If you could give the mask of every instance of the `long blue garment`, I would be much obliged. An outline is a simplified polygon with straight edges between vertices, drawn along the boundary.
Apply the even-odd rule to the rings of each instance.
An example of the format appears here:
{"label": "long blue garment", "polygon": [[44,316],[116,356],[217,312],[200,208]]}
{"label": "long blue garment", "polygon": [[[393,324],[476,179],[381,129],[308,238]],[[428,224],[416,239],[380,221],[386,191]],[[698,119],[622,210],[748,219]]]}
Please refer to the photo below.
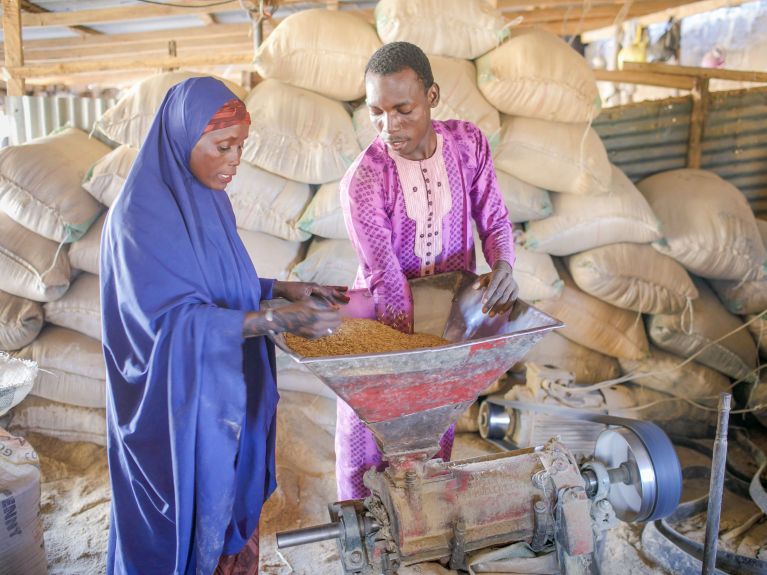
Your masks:
{"label": "long blue garment", "polygon": [[212,574],[221,555],[237,553],[257,527],[262,505],[276,487],[274,462],[277,394],[274,370],[274,350],[264,337],[242,339],[244,314],[259,309],[259,300],[271,298],[272,280],[260,280],[237,233],[234,215],[226,192],[209,189],[198,182],[188,168],[190,153],[208,122],[221,105],[235,97],[222,83],[211,78],[194,78],[171,88],[160,108],[121,193],[109,213],[101,245],[101,297],[104,351],[107,369],[107,399],[108,451],[112,496],[107,573]]}

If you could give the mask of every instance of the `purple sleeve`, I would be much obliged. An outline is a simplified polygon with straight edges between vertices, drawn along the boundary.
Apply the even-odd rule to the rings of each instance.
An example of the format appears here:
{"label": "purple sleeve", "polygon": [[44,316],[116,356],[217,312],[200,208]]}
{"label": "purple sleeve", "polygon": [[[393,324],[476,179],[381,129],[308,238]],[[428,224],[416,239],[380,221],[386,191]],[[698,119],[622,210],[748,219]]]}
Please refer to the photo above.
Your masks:
{"label": "purple sleeve", "polygon": [[507,209],[499,188],[495,172],[490,148],[487,140],[480,130],[472,126],[474,132],[473,137],[476,147],[476,156],[477,168],[469,194],[470,198],[472,216],[476,224],[478,233],[481,239],[483,252],[486,260],[492,268],[498,260],[504,260],[513,267],[515,258],[512,230]]}
{"label": "purple sleeve", "polygon": [[405,333],[412,333],[413,322],[412,295],[392,245],[392,222],[385,208],[383,177],[381,171],[365,165],[364,155],[357,165],[353,166],[341,182],[341,203],[348,234],[357,254],[365,281],[374,298],[378,320]]}
{"label": "purple sleeve", "polygon": [[260,285],[261,291],[261,300],[266,300],[273,299],[272,291],[275,280],[271,279],[259,278]]}

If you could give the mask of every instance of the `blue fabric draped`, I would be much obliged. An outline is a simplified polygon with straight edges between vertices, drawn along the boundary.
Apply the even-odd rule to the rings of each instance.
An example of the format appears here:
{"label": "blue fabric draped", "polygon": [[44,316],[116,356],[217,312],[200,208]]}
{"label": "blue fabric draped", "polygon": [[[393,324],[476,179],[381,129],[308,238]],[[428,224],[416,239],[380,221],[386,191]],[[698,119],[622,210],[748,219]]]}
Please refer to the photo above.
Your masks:
{"label": "blue fabric draped", "polygon": [[274,370],[274,349],[264,337],[242,339],[244,314],[259,309],[259,300],[271,298],[272,280],[259,279],[239,236],[227,193],[210,189],[199,183],[188,168],[191,151],[214,113],[234,95],[222,83],[211,78],[192,78],[172,88],[163,102],[120,195],[108,214],[101,247],[101,296],[104,350],[107,369],[107,445],[113,498],[107,564],[108,573],[170,574],[213,573],[221,554],[237,553],[256,529],[262,505],[276,487],[274,462],[277,394]]}

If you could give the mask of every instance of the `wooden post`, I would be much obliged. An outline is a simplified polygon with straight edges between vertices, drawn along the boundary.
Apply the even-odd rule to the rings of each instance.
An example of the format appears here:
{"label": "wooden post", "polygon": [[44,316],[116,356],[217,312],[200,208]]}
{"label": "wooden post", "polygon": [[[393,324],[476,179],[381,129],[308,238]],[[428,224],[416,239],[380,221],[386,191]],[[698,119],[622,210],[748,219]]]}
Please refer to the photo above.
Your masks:
{"label": "wooden post", "polygon": [[[16,67],[24,65],[21,27],[21,13],[19,0],[2,0],[3,10],[3,23],[5,64],[6,68]],[[7,82],[8,96],[22,96],[24,93],[24,79],[17,77],[11,72]]]}
{"label": "wooden post", "polygon": [[708,87],[709,79],[705,78],[696,78],[694,87],[691,92],[692,108],[690,120],[687,166],[689,168],[700,168],[702,152],[701,145],[708,105],[709,93]]}

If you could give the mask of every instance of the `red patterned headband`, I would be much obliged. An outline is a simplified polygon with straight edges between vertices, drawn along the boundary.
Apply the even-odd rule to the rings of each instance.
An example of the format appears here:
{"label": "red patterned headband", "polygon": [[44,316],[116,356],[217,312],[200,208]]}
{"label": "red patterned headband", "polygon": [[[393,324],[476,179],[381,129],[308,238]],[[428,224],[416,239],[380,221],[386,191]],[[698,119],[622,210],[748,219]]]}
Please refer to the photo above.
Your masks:
{"label": "red patterned headband", "polygon": [[235,98],[225,103],[213,116],[202,133],[204,134],[212,131],[217,130],[240,124],[248,125],[251,123],[249,114],[243,102],[237,98]]}

